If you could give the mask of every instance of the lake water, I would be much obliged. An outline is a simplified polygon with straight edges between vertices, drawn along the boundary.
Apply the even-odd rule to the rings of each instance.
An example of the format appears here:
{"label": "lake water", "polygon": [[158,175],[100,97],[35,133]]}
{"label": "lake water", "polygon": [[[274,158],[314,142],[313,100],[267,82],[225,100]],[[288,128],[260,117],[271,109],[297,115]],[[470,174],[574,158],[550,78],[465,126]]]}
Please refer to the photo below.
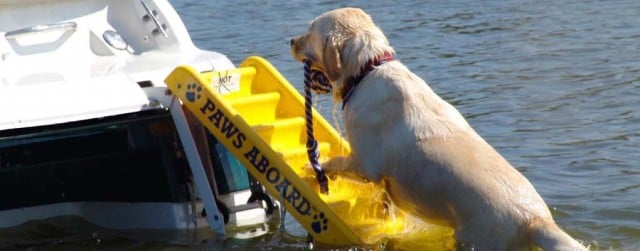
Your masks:
{"label": "lake water", "polygon": [[[475,1],[221,1],[175,1],[171,2],[182,17],[196,45],[201,48],[222,52],[237,64],[249,55],[258,55],[266,58],[291,82],[301,90],[302,65],[291,58],[288,45],[291,37],[306,31],[310,20],[325,11],[339,7],[354,6],[364,9],[384,31],[397,52],[397,58],[429,83],[434,90],[459,109],[477,131],[530,180],[551,208],[556,221],[573,236],[596,249],[640,250],[640,122],[640,0],[608,1],[574,0],[542,1],[507,0]],[[255,249],[261,250],[305,249],[306,232],[290,218],[286,218],[285,234],[275,228],[271,233],[251,240],[221,240],[211,239],[187,245],[159,240],[147,241],[147,234],[133,235],[111,232],[77,229],[72,232],[59,233],[61,242],[73,243],[60,250],[71,248],[201,250]],[[331,121],[333,107],[328,96],[318,98],[318,108]]]}
{"label": "lake water", "polygon": [[[339,7],[354,6],[364,9],[384,31],[397,52],[397,57],[418,75],[424,78],[436,92],[458,108],[476,130],[530,180],[552,209],[557,222],[573,236],[600,249],[640,250],[640,96],[640,0],[613,1],[568,0],[548,1],[296,1],[173,1],[198,47],[222,52],[237,64],[249,55],[259,55],[267,59],[301,90],[302,68],[289,54],[288,42],[291,37],[306,31],[309,21],[322,12]],[[320,110],[331,120],[333,107],[328,96],[319,99]]]}

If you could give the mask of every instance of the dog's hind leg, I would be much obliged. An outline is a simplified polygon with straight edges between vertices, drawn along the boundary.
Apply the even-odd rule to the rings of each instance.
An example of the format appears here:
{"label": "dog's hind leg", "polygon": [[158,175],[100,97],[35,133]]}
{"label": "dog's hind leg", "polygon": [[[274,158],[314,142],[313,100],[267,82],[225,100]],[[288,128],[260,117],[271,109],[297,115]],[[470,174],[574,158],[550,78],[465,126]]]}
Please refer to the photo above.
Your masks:
{"label": "dog's hind leg", "polygon": [[540,222],[542,221],[537,221],[530,224],[527,232],[528,232],[531,242],[544,250],[558,250],[575,251],[577,250],[584,251],[588,250],[577,241],[563,231],[554,222],[548,221]]}

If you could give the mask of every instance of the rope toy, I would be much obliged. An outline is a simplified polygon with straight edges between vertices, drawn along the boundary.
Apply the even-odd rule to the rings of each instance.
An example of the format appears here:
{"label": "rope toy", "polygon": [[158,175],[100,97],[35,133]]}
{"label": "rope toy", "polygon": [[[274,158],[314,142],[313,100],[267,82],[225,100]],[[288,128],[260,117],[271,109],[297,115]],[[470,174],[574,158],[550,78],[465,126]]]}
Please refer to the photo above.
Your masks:
{"label": "rope toy", "polygon": [[[308,86],[317,94],[326,94],[332,92],[332,87],[329,82],[325,74],[320,71],[316,70],[312,70],[310,66],[312,62],[306,60],[304,65],[305,77],[305,86]],[[307,85],[307,81],[309,84]]]}
{"label": "rope toy", "polygon": [[311,70],[311,62],[305,59],[304,66],[304,82],[305,104],[305,116],[307,139],[306,145],[308,157],[311,165],[316,175],[316,178],[320,186],[321,193],[328,194],[328,179],[321,166],[318,160],[320,155],[318,148],[318,142],[314,139],[313,128],[312,105],[312,90],[319,94],[323,94],[331,92],[331,87],[327,78],[322,72],[315,70]]}

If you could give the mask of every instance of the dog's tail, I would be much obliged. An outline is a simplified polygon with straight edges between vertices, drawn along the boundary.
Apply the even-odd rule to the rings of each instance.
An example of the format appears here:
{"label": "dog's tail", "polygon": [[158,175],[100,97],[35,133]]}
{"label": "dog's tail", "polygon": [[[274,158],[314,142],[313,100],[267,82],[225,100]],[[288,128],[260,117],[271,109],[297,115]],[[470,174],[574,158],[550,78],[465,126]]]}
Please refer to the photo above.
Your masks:
{"label": "dog's tail", "polygon": [[535,245],[546,251],[558,250],[565,251],[584,251],[589,250],[566,233],[552,221],[546,221],[544,222],[536,222],[530,225],[528,231],[531,242]]}

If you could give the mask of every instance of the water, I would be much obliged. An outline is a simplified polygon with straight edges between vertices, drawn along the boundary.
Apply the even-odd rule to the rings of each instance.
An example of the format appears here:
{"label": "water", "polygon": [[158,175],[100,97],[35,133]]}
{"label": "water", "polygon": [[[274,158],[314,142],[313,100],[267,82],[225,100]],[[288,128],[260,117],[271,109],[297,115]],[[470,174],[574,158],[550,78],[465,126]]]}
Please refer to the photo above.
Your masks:
{"label": "water", "polygon": [[[291,37],[306,31],[309,21],[322,12],[339,7],[352,6],[363,8],[383,30],[398,53],[397,57],[418,75],[427,80],[435,91],[458,108],[477,131],[530,180],[552,209],[556,221],[573,236],[598,249],[640,250],[640,141],[640,0],[608,1],[574,0],[542,1],[365,1],[183,1],[171,2],[182,17],[198,47],[225,53],[236,65],[249,55],[260,55],[268,60],[301,90],[302,66],[290,57],[288,44]],[[45,225],[45,243],[36,243],[42,250],[60,246],[56,242],[72,243],[68,247],[140,250],[225,249],[306,249],[304,230],[288,217],[285,221],[287,232],[282,234],[275,225],[271,234],[249,240],[207,238],[187,245],[162,240],[164,235],[111,232],[91,227],[73,231],[56,226]],[[333,106],[328,96],[318,99],[321,112],[328,118],[332,117]]]}
{"label": "water", "polygon": [[[398,53],[397,57],[417,74],[427,80],[435,91],[457,107],[479,133],[498,150],[531,181],[552,209],[557,222],[573,236],[600,249],[621,249],[640,250],[640,148],[640,0],[598,1],[568,0],[553,1],[486,1],[260,1],[174,1],[175,6],[183,18],[197,46],[223,52],[237,64],[249,55],[259,55],[266,58],[301,90],[302,66],[290,58],[288,42],[291,37],[306,31],[309,21],[326,10],[348,6],[362,7],[383,30]],[[329,98],[320,98],[321,111],[330,119],[333,107]]]}

